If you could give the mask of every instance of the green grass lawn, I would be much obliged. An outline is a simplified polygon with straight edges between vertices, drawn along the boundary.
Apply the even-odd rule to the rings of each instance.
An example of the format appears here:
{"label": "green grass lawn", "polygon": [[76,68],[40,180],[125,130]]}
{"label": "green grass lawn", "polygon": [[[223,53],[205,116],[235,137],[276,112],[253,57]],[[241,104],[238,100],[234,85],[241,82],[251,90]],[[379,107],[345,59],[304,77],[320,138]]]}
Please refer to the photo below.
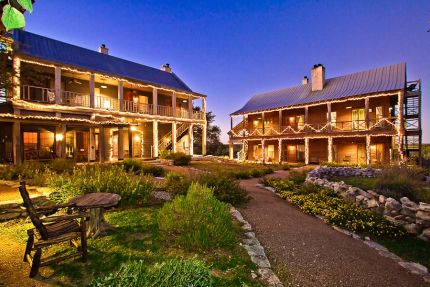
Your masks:
{"label": "green grass lawn", "polygon": [[[93,278],[107,275],[118,270],[120,265],[131,260],[143,260],[148,266],[174,257],[195,258],[203,261],[210,266],[215,279],[215,286],[263,286],[260,282],[251,278],[251,271],[256,269],[255,265],[251,262],[245,250],[237,243],[234,247],[207,251],[190,251],[180,248],[171,246],[170,242],[161,240],[158,234],[157,215],[159,208],[138,208],[114,211],[106,213],[106,220],[117,227],[108,231],[108,235],[94,239],[90,239],[88,243],[89,255],[88,263],[84,264],[77,260],[68,260],[57,265],[41,268],[41,274],[49,273],[51,278],[62,283],[66,286],[85,286],[91,282]],[[24,221],[0,223],[0,234],[11,238],[24,244],[26,240],[26,229],[31,228],[31,223]],[[63,252],[67,245],[52,247],[48,253]],[[243,232],[237,223],[234,228],[238,242]]]}
{"label": "green grass lawn", "polygon": [[390,251],[394,253],[399,256],[405,260],[421,263],[430,269],[430,243],[424,241],[412,236],[408,236],[403,238],[393,240],[387,239],[377,239],[376,241],[383,245]]}

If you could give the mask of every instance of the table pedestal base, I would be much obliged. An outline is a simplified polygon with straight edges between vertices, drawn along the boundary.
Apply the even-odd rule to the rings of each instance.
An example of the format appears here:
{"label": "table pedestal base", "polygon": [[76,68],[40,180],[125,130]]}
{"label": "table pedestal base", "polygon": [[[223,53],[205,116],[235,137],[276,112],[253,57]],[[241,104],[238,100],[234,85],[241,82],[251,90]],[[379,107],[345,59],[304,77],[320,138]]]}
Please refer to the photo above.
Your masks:
{"label": "table pedestal base", "polygon": [[104,208],[93,208],[89,210],[90,216],[90,217],[87,230],[87,236],[93,238],[95,238],[101,235],[106,235],[106,230],[112,229],[112,225],[111,225],[105,221],[104,216]]}

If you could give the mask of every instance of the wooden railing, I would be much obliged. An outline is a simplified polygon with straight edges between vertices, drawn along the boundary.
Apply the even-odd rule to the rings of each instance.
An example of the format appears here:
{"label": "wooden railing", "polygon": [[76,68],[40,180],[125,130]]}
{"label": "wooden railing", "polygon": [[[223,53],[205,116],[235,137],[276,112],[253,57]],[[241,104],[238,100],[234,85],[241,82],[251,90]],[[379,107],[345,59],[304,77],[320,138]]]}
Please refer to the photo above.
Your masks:
{"label": "wooden railing", "polygon": [[205,113],[202,111],[194,111],[193,114],[193,119],[202,120],[206,119],[205,118]]}
{"label": "wooden railing", "polygon": [[231,130],[229,132],[230,136],[234,138],[246,137],[273,136],[280,135],[313,133],[346,132],[376,131],[394,131],[397,127],[395,119],[387,118],[382,118],[378,119],[373,119],[369,121],[368,126],[366,125],[366,121],[362,120],[352,121],[343,121],[328,123],[297,124],[293,125],[281,126],[280,128],[274,127],[265,127],[264,132],[262,128],[242,128],[243,124],[242,122],[237,125]]}
{"label": "wooden railing", "polygon": [[176,117],[181,118],[189,118],[189,113],[188,109],[178,108],[176,110]]}
{"label": "wooden railing", "polygon": [[62,103],[63,105],[72,106],[90,107],[89,99],[89,95],[75,92],[67,91],[62,91]]}
{"label": "wooden railing", "polygon": [[128,112],[146,114],[153,114],[153,106],[152,104],[136,103],[132,101],[125,100],[123,101],[124,107],[124,111]]}
{"label": "wooden railing", "polygon": [[23,85],[21,88],[21,98],[28,101],[46,103],[55,103],[55,90],[53,89],[41,87],[27,85]]}
{"label": "wooden railing", "polygon": [[95,108],[109,110],[119,110],[119,106],[118,99],[109,97],[101,96],[96,96],[95,99]]}

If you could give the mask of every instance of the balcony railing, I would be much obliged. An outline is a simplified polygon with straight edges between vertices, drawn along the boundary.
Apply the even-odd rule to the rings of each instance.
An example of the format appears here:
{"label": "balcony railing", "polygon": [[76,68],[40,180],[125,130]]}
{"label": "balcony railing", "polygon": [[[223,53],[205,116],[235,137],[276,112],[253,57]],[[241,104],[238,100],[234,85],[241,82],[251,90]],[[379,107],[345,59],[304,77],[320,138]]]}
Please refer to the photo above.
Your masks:
{"label": "balcony railing", "polygon": [[[54,104],[56,100],[55,90],[50,88],[40,87],[28,85],[21,85],[21,98],[28,101],[44,103]],[[90,95],[71,91],[61,91],[61,104],[66,106],[81,107],[90,107]],[[123,110],[126,112],[154,115],[154,106],[151,104],[137,103],[133,101],[123,100]],[[119,100],[116,98],[98,95],[96,95],[94,99],[95,101],[94,108],[114,111],[119,111],[120,109]],[[174,116],[180,118],[189,119],[190,115],[188,109],[181,108],[177,108],[174,114],[171,106],[158,105],[156,108],[156,114],[160,116],[170,117]],[[201,120],[205,119],[205,113],[201,111],[195,111],[192,115],[192,119]]]}
{"label": "balcony railing", "polygon": [[22,99],[29,101],[35,102],[48,103],[55,103],[55,90],[53,89],[47,88],[28,85],[23,85],[21,91],[21,95]]}
{"label": "balcony railing", "polygon": [[63,91],[62,94],[62,104],[64,105],[71,106],[84,107],[88,107],[90,106],[89,95],[75,92],[67,91]]}
{"label": "balcony railing", "polygon": [[350,132],[373,131],[393,131],[397,128],[395,119],[387,118],[382,118],[377,120],[370,120],[368,128],[367,129],[366,121],[362,120],[352,121],[346,121],[332,122],[331,125],[327,123],[311,124],[301,124],[282,126],[278,129],[277,127],[265,127],[264,132],[262,128],[240,129],[236,127],[228,133],[234,138],[237,137],[254,137],[263,136],[284,135],[322,133]]}
{"label": "balcony railing", "polygon": [[102,96],[96,96],[95,99],[95,107],[100,109],[111,110],[119,110],[119,108],[118,99]]}

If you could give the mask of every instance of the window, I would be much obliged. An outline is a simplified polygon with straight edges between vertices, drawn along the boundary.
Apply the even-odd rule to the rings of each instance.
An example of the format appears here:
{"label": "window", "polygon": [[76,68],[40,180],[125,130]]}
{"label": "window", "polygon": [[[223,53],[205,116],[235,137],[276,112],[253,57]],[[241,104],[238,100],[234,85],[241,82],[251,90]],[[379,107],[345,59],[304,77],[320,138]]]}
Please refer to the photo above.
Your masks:
{"label": "window", "polygon": [[378,122],[383,119],[383,107],[381,106],[378,107],[377,106],[375,111],[376,115],[376,121]]}
{"label": "window", "polygon": [[274,160],[275,156],[275,146],[273,145],[268,145],[267,148],[267,155],[266,153],[267,158],[266,159],[270,162]]}
{"label": "window", "polygon": [[365,110],[363,109],[355,109],[353,110],[352,111],[352,129],[355,130],[364,130],[366,126],[365,123]]}
{"label": "window", "polygon": [[303,128],[304,126],[304,115],[299,115],[301,116],[296,116],[296,119],[297,127],[299,130]]}
{"label": "window", "polygon": [[331,112],[331,126],[335,128],[336,127],[337,119],[337,112]]}
{"label": "window", "polygon": [[24,155],[24,159],[28,160],[31,159],[37,159],[37,150],[38,140],[38,136],[37,132],[24,132],[23,135],[23,141]]}

